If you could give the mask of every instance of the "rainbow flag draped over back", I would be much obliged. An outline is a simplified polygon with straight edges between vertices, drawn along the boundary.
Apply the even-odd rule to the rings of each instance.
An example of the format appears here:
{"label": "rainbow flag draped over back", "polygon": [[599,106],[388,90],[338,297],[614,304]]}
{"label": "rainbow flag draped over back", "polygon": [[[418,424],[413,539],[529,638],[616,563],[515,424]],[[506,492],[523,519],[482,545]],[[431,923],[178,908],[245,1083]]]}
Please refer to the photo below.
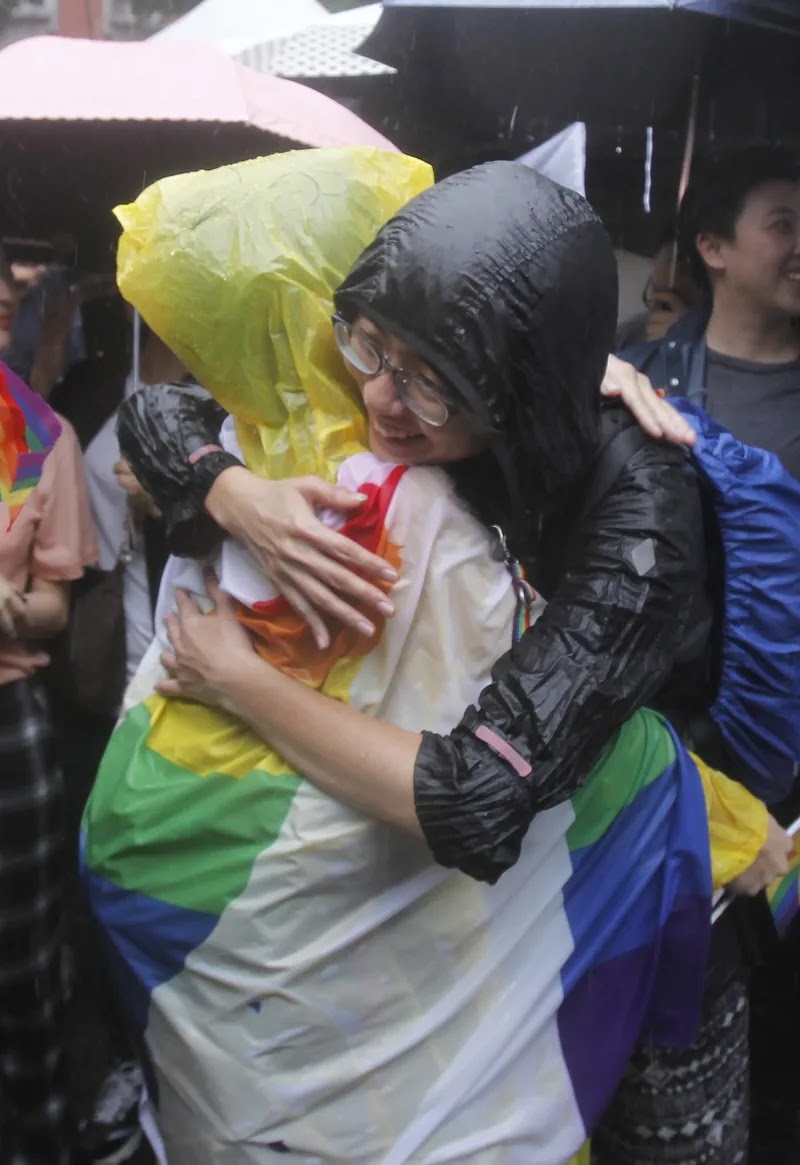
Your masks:
{"label": "rainbow flag draped over back", "polygon": [[[636,1041],[645,1038],[676,1045],[691,1039],[698,1013],[709,927],[711,884],[707,815],[699,771],[659,716],[641,711],[617,734],[578,796],[534,819],[517,865],[492,888],[434,864],[425,844],[365,818],[319,792],[267,744],[220,711],[157,696],[159,644],[154,645],[140,669],[102,764],[84,821],[84,875],[93,910],[105,933],[122,992],[143,1040],[169,1165],[263,1165],[284,1148],[299,1165],[562,1165],[580,1149],[612,1094]],[[119,279],[125,295],[232,414],[219,439],[265,477],[315,473],[364,493],[368,500],[343,531],[402,568],[393,617],[370,641],[340,629],[325,653],[239,546],[226,541],[215,566],[265,658],[301,681],[401,728],[447,731],[489,681],[492,663],[512,640],[516,610],[514,579],[492,555],[491,535],[471,517],[440,470],[385,465],[368,452],[361,405],[337,355],[331,329],[332,290],[384,220],[431,177],[419,162],[373,150],[304,151],[159,183],[124,210]],[[165,610],[177,585],[203,592],[199,566],[172,561],[159,600]]]}
{"label": "rainbow flag draped over back", "polygon": [[[156,650],[136,682],[152,693],[131,708],[112,739],[85,817],[85,871],[92,906],[107,935],[120,983],[149,1053],[169,1165],[249,1165],[264,1161],[265,1146],[283,1143],[300,1162],[402,1165],[450,1160],[469,1165],[561,1165],[577,1152],[608,1102],[635,1044],[642,1038],[673,1044],[690,1040],[698,1013],[711,894],[706,813],[698,771],[659,716],[643,711],[622,729],[577,797],[535,819],[517,866],[491,888],[434,865],[425,846],[346,808],[309,785],[270,748],[221,712],[153,696]],[[266,657],[327,693],[400,726],[445,730],[487,682],[496,653],[511,642],[515,608],[512,579],[490,554],[489,536],[464,510],[439,471],[387,466],[365,452],[344,462],[338,480],[370,498],[351,535],[401,561],[404,582],[394,592],[397,611],[375,644],[342,633],[327,653],[316,652],[302,625],[259,576],[243,550],[227,543],[217,563],[223,586],[247,605]],[[190,565],[172,563],[166,584],[202,588]]]}
{"label": "rainbow flag draped over back", "polygon": [[6,365],[0,362],[0,501],[7,503],[11,525],[40,479],[45,459],[60,433],[61,427],[55,414],[38,394],[33,393]]}

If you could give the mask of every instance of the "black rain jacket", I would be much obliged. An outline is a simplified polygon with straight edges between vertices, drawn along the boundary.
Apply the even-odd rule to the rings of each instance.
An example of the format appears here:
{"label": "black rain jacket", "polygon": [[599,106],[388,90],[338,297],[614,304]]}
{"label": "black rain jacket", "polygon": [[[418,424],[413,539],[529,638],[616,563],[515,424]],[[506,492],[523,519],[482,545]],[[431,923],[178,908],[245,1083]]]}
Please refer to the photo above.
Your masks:
{"label": "black rain jacket", "polygon": [[[647,702],[680,717],[706,707],[711,607],[707,593],[703,517],[698,481],[682,449],[645,440],[601,499],[587,510],[586,495],[602,443],[599,389],[608,353],[613,348],[617,306],[616,265],[608,236],[585,200],[516,163],[490,163],[441,182],[414,200],[380,232],[336,295],[337,311],[350,320],[360,312],[410,343],[447,383],[457,406],[487,436],[487,453],[452,471],[460,490],[482,521],[499,525],[549,603],[543,617],[495,666],[492,683],[449,735],[424,734],[415,772],[416,807],[423,831],[437,862],[492,882],[515,862],[533,815],[568,798],[576,791],[626,718]],[[187,461],[187,446],[169,417],[176,402],[141,394],[127,403],[120,443],[133,468],[160,503],[183,495],[175,528],[196,532],[186,494],[202,507]],[[532,767],[527,778],[478,732],[485,727]],[[187,400],[182,401],[182,424],[196,446],[214,441],[213,431],[187,419]],[[202,553],[209,546],[184,536],[182,553]]]}

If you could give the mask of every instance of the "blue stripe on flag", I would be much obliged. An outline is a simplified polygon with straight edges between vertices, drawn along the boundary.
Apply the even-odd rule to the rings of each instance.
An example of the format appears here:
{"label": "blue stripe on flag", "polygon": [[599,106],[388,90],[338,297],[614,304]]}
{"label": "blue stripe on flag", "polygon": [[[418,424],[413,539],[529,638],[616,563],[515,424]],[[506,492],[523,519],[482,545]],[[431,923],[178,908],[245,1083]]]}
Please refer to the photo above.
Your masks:
{"label": "blue stripe on flag", "polygon": [[587,1128],[591,1130],[607,1104],[636,1044],[646,1038],[657,1044],[681,1046],[692,1042],[699,1017],[710,932],[711,874],[706,810],[701,782],[692,760],[676,739],[676,760],[621,811],[600,841],[572,853],[573,873],[564,890],[565,908],[574,939],[574,950],[561,972],[565,999],[559,1011],[559,1030],[578,1105]]}
{"label": "blue stripe on flag", "polygon": [[83,881],[93,914],[100,924],[111,947],[112,969],[124,1002],[140,1030],[145,1031],[151,993],[182,970],[189,955],[209,937],[219,920],[217,915],[206,914],[171,905],[141,894],[124,890],[84,867]]}

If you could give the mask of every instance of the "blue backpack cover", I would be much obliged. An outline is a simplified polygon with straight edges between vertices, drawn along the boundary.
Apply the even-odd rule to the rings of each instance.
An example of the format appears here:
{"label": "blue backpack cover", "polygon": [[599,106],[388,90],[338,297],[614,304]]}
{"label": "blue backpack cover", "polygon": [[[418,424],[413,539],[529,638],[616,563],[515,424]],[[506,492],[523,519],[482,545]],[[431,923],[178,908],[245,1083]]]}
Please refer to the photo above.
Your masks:
{"label": "blue backpack cover", "polygon": [[710,712],[728,748],[749,774],[748,788],[769,804],[782,800],[792,788],[800,759],[800,485],[784,468],[776,455],[747,445],[728,432],[695,403],[685,398],[669,399],[698,433],[691,458],[710,488],[723,548],[724,600],[719,688]]}

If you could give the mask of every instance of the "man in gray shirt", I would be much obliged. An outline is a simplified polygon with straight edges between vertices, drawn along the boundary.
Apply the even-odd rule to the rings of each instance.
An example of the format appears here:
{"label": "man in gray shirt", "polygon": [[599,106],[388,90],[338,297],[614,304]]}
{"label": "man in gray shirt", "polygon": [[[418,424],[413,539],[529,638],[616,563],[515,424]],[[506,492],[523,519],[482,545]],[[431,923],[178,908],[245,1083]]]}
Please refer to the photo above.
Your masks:
{"label": "man in gray shirt", "polygon": [[800,165],[795,157],[780,150],[759,148],[732,155],[701,170],[686,194],[681,214],[680,233],[682,249],[709,295],[705,303],[689,311],[660,341],[636,347],[622,354],[669,394],[692,396],[740,439],[778,453],[788,470],[800,478],[800,188]]}

